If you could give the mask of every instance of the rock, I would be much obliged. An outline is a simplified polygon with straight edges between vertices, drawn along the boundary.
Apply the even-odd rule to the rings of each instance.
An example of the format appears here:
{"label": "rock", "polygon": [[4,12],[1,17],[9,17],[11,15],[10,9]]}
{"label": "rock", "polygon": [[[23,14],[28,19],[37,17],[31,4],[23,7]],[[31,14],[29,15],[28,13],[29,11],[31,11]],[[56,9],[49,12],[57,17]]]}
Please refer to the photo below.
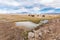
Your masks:
{"label": "rock", "polygon": [[[48,25],[46,24],[42,25],[44,26],[39,26],[40,28],[34,31],[35,37],[34,39],[37,40],[60,40],[60,20],[56,19],[52,19],[54,20],[49,20]],[[45,24],[45,21],[44,22]],[[31,38],[31,40],[32,40],[32,39]]]}
{"label": "rock", "polygon": [[42,36],[42,33],[40,31],[39,35]]}
{"label": "rock", "polygon": [[28,34],[28,38],[33,38],[34,37],[34,33],[33,32],[29,32]]}

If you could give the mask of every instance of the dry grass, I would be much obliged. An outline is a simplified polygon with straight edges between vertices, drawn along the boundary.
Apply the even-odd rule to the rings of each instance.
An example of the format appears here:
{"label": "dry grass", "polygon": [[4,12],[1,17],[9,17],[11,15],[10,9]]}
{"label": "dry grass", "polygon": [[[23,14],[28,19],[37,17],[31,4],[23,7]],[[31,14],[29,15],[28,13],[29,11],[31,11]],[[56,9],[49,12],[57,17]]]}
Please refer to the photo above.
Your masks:
{"label": "dry grass", "polygon": [[25,28],[21,28],[20,26],[20,28],[15,26],[15,24],[11,22],[0,22],[0,40],[25,40],[26,35],[25,37],[27,30],[26,32]]}
{"label": "dry grass", "polygon": [[[50,19],[60,18],[60,16],[55,16],[57,17],[51,16],[53,17],[49,16],[51,17],[39,17],[41,18],[36,17],[32,17],[24,15],[13,15],[3,14],[5,15],[0,14],[0,40],[24,40],[22,39],[27,40],[27,36],[28,30],[27,32],[28,29],[24,27],[16,27],[14,23],[14,22],[27,21],[31,21],[35,23],[37,23],[41,20],[47,19],[51,20]],[[3,22],[1,21],[6,21],[4,22]],[[5,22],[7,21],[9,22]]]}
{"label": "dry grass", "polygon": [[27,21],[31,21],[35,23],[39,23],[40,20],[49,19],[50,20],[51,19],[60,18],[59,14],[58,16],[53,16],[55,15],[51,16],[41,17],[33,17],[25,15],[14,15],[4,14],[0,14],[0,21],[5,21],[14,22]]}

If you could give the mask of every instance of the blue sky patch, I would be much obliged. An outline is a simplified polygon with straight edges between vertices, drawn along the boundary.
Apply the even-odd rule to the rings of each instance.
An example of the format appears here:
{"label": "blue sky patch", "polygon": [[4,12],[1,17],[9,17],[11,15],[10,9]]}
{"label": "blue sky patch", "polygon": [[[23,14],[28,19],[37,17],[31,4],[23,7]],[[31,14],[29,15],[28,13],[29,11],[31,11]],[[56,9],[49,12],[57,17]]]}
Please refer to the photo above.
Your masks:
{"label": "blue sky patch", "polygon": [[[59,3],[60,5],[60,0],[55,1],[57,0],[48,0],[50,1],[46,0],[0,0],[0,13],[4,13],[2,14],[7,13],[27,13],[36,14],[49,13],[60,13],[60,8]],[[52,3],[52,4],[51,5],[51,3]],[[55,6],[55,4],[56,4],[56,5]]]}

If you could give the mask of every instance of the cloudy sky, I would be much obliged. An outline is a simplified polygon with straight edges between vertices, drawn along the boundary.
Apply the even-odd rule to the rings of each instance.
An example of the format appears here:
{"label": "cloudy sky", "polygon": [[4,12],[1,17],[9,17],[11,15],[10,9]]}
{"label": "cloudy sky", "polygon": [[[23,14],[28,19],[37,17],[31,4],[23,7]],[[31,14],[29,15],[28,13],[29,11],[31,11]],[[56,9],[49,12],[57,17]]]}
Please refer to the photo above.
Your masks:
{"label": "cloudy sky", "polygon": [[2,14],[9,13],[34,13],[38,14],[45,13],[60,13],[60,0],[0,0],[0,13],[4,13]]}

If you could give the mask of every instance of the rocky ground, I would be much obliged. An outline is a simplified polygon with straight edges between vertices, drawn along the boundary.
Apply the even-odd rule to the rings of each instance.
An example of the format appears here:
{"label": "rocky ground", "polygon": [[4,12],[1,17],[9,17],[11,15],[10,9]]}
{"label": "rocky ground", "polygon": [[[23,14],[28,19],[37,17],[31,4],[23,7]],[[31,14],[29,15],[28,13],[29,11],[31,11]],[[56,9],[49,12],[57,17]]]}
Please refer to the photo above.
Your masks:
{"label": "rocky ground", "polygon": [[1,20],[0,25],[0,40],[60,40],[60,19],[51,19],[53,20],[48,20],[50,21],[46,24],[41,25],[39,26],[35,29],[30,32],[28,32],[28,39],[27,36],[27,32],[24,31],[27,29],[20,27],[20,28],[15,26],[15,24],[11,22],[2,22]]}
{"label": "rocky ground", "polygon": [[22,29],[17,28],[19,27],[15,27],[14,23],[8,22],[0,22],[0,40],[24,40],[24,38],[23,34],[24,30]]}
{"label": "rocky ground", "polygon": [[31,32],[28,33],[28,40],[60,40],[60,19],[55,19],[51,20],[48,20],[50,21],[46,24],[40,26]]}

